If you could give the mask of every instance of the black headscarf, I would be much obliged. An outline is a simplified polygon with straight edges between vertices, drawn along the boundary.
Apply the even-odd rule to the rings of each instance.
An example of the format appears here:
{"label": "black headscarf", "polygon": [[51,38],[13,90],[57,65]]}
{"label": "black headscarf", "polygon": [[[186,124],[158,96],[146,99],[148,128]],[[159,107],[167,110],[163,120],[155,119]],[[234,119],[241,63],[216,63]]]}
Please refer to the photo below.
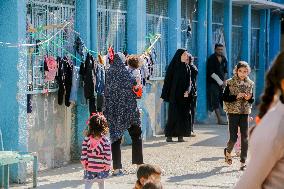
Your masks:
{"label": "black headscarf", "polygon": [[161,96],[161,98],[168,102],[175,102],[183,99],[183,95],[189,86],[190,76],[190,70],[189,65],[185,64],[186,63],[181,62],[181,58],[182,54],[187,50],[185,49],[178,49],[175,54],[169,65],[167,69]]}

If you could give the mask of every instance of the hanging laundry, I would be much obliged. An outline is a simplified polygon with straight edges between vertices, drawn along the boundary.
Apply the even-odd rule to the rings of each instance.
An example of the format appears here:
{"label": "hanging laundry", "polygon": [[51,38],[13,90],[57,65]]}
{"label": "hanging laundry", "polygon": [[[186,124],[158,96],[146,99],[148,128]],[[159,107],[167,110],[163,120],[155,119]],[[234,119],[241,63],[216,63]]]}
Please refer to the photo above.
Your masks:
{"label": "hanging laundry", "polygon": [[96,82],[95,89],[96,93],[102,95],[104,94],[105,80],[105,70],[104,65],[98,64],[96,67]]}
{"label": "hanging laundry", "polygon": [[77,101],[77,94],[79,86],[79,70],[80,68],[76,66],[73,67],[72,82],[71,93],[70,98],[70,102],[76,103]]}
{"label": "hanging laundry", "polygon": [[61,105],[63,104],[63,99],[65,94],[65,104],[68,108],[70,105],[70,98],[72,83],[73,65],[71,61],[71,60],[66,57],[65,56],[62,60],[59,56],[57,59],[57,61],[59,66],[58,70],[58,74],[57,79],[59,85],[58,96],[58,104]]}
{"label": "hanging laundry", "polygon": [[44,60],[44,64],[45,78],[45,82],[52,81],[54,80],[57,73],[58,69],[57,63],[54,57],[50,56],[45,56]]}
{"label": "hanging laundry", "polygon": [[112,46],[111,45],[108,49],[108,55],[109,63],[112,64],[114,59],[114,50]]}
{"label": "hanging laundry", "polygon": [[96,99],[96,97],[94,96],[90,98],[89,99],[89,112],[91,116],[92,114],[97,112]]}
{"label": "hanging laundry", "polygon": [[104,61],[102,55],[99,54],[98,56],[98,60],[101,65],[104,65]]}
{"label": "hanging laundry", "polygon": [[105,99],[104,95],[98,94],[97,95],[97,104],[96,102],[97,108],[97,112],[103,112],[105,109]]}
{"label": "hanging laundry", "polygon": [[27,94],[27,113],[32,113],[32,95],[31,94]]}
{"label": "hanging laundry", "polygon": [[142,80],[142,85],[145,86],[147,81],[148,79],[149,81],[150,72],[149,74],[149,69],[147,63],[148,62],[144,59],[143,58],[143,63],[140,69],[140,72]]}
{"label": "hanging laundry", "polygon": [[146,54],[144,58],[146,62],[146,64],[145,65],[148,70],[148,77],[146,77],[146,81],[147,79],[148,81],[153,74],[153,67],[154,65],[150,54]]}
{"label": "hanging laundry", "polygon": [[82,58],[84,54],[83,53],[84,48],[84,44],[82,40],[78,35],[77,37],[74,44],[75,51],[76,51]]}
{"label": "hanging laundry", "polygon": [[80,69],[79,73],[82,77],[84,90],[84,95],[86,99],[89,99],[93,97],[95,93],[96,77],[96,65],[93,56],[89,53],[88,52],[86,58],[85,62],[80,65]]}

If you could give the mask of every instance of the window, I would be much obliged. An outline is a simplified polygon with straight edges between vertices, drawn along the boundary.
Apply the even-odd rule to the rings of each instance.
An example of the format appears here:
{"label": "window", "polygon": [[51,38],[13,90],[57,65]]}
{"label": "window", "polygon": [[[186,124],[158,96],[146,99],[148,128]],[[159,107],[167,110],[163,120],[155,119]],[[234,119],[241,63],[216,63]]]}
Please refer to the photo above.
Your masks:
{"label": "window", "polygon": [[[182,0],[181,3],[181,45],[182,47],[187,49],[192,55],[196,57],[197,55],[197,1],[195,0]],[[191,28],[191,35],[187,33],[188,27],[189,25]]]}
{"label": "window", "polygon": [[[146,26],[147,30],[146,34],[148,36],[156,34],[161,34],[161,38],[160,39],[154,46],[154,50],[156,54],[156,62],[154,65],[154,69],[152,77],[152,79],[161,79],[163,78],[165,74],[166,66],[167,65],[169,60],[168,53],[168,24],[169,20],[168,13],[168,1],[166,0],[147,0],[147,10],[146,8],[147,13],[146,20],[147,24]],[[150,42],[148,38],[146,40],[147,45],[149,46]]]}
{"label": "window", "polygon": [[28,71],[27,75],[28,81],[28,93],[31,94],[42,93],[47,91],[50,92],[54,92],[58,90],[58,86],[55,80],[49,81],[45,81],[44,66],[44,56],[52,56],[55,58],[58,56],[63,56],[68,52],[72,53],[74,42],[74,37],[72,37],[72,33],[74,36],[73,25],[73,20],[75,12],[74,0],[50,0],[46,1],[40,0],[27,0],[27,43],[33,44],[37,44],[43,42],[52,37],[52,40],[41,45],[34,46],[28,47],[28,60],[27,65]]}
{"label": "window", "polygon": [[98,0],[98,8],[97,12],[98,16],[98,49],[102,54],[106,54],[107,52],[108,47],[111,45],[117,53],[118,51],[122,52],[126,50],[127,41],[126,39],[127,35],[126,31],[127,5],[127,1],[125,0]]}

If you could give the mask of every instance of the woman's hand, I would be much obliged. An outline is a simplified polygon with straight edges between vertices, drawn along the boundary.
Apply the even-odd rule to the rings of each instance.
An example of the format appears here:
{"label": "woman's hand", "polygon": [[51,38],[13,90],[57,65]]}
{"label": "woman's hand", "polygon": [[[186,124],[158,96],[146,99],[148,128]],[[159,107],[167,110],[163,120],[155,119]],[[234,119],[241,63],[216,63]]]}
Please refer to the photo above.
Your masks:
{"label": "woman's hand", "polygon": [[250,100],[252,96],[252,94],[250,92],[249,94],[245,94],[244,97],[246,100]]}
{"label": "woman's hand", "polygon": [[247,94],[243,93],[239,93],[237,96],[237,99],[245,98],[243,97]]}
{"label": "woman's hand", "polygon": [[189,92],[187,90],[184,94],[184,98],[185,96],[186,98],[189,97]]}

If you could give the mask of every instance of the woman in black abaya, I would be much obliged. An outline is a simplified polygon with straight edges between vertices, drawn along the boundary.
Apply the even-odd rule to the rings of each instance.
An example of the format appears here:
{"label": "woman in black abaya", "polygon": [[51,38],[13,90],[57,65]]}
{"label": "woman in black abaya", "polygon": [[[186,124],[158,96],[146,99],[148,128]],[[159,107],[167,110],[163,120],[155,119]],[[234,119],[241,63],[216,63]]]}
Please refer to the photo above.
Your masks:
{"label": "woman in black abaya", "polygon": [[191,57],[188,52],[184,49],[178,49],[175,54],[172,60],[167,69],[163,87],[161,97],[164,101],[169,102],[168,120],[165,129],[165,136],[167,137],[166,142],[173,142],[172,137],[178,137],[178,142],[184,142],[183,137],[190,137],[191,131],[191,124],[190,101],[193,99],[190,97],[191,87],[192,89],[191,75],[189,63],[191,61]]}

